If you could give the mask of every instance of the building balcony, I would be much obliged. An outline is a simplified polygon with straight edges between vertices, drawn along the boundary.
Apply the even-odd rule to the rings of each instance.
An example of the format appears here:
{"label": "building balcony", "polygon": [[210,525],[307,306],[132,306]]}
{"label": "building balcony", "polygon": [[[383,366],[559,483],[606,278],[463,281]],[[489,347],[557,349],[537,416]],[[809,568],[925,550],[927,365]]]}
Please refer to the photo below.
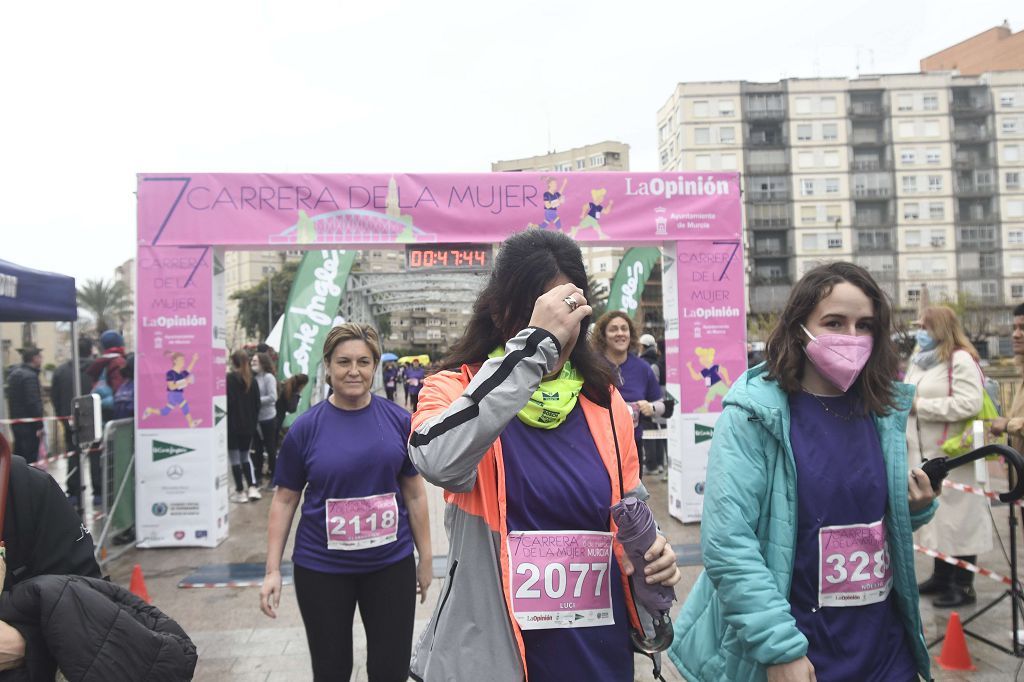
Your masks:
{"label": "building balcony", "polygon": [[756,240],[751,245],[749,251],[749,255],[753,257],[787,257],[791,255],[787,244],[776,244],[760,242]]}
{"label": "building balcony", "polygon": [[978,268],[962,268],[958,269],[958,277],[962,279],[981,279],[997,277],[1002,277],[1001,267],[996,266],[989,268],[984,267]]}
{"label": "building balcony", "polygon": [[897,242],[895,229],[875,229],[871,230],[859,231],[855,233],[855,237],[856,251],[860,253],[879,253],[895,251]]}
{"label": "building balcony", "polygon": [[793,223],[789,217],[750,217],[748,212],[747,223],[747,227],[752,230],[779,229],[789,229]]}
{"label": "building balcony", "polygon": [[753,278],[749,290],[749,297],[750,309],[752,313],[767,313],[781,311],[787,302],[791,288],[790,283],[762,284],[755,284]]}
{"label": "building balcony", "polygon": [[991,168],[995,165],[992,160],[988,158],[984,158],[977,156],[958,156],[954,161],[954,168],[960,170],[987,169]]}
{"label": "building balcony", "polygon": [[789,172],[789,165],[787,161],[783,163],[747,163],[747,173],[750,175],[777,175],[784,174]]}
{"label": "building balcony", "polygon": [[865,215],[855,215],[853,221],[855,227],[864,228],[892,228],[895,224],[895,220],[891,217],[881,216],[870,214]]}
{"label": "building balcony", "polygon": [[749,148],[760,149],[782,149],[786,147],[786,140],[782,137],[767,137],[756,135],[745,138],[745,146]]}
{"label": "building balcony", "polygon": [[993,225],[998,225],[999,221],[999,212],[994,211],[982,216],[958,216],[955,220],[956,225],[961,225],[975,227],[983,227]]}
{"label": "building balcony", "polygon": [[982,197],[995,195],[997,191],[997,185],[992,183],[955,182],[955,192],[957,196],[966,197]]}
{"label": "building balcony", "polygon": [[789,190],[751,190],[745,193],[747,198],[750,202],[766,203],[779,203],[789,201],[790,195]]}
{"label": "building balcony", "polygon": [[853,197],[856,199],[888,199],[892,194],[891,188],[887,187],[853,187]]}
{"label": "building balcony", "polygon": [[880,102],[853,102],[848,108],[848,114],[851,119],[875,119],[887,116],[889,108]]}
{"label": "building balcony", "polygon": [[983,127],[966,128],[964,127],[954,127],[952,134],[953,139],[958,142],[965,142],[969,143],[976,142],[985,142],[991,140],[991,133],[987,128]]}
{"label": "building balcony", "polygon": [[854,130],[851,139],[852,146],[881,146],[885,145],[885,138],[881,131],[872,131]]}
{"label": "building balcony", "polygon": [[784,120],[786,116],[786,112],[784,108],[772,108],[768,109],[749,109],[745,112],[747,120],[754,121],[780,121]]}
{"label": "building balcony", "polygon": [[850,164],[851,170],[864,172],[865,171],[875,171],[888,170],[889,164],[886,159],[873,159],[863,160],[853,160]]}
{"label": "building balcony", "polygon": [[955,115],[986,115],[992,112],[993,108],[991,102],[987,100],[975,99],[968,99],[962,100],[954,99],[950,105],[951,112]]}
{"label": "building balcony", "polygon": [[958,230],[957,239],[957,249],[961,251],[990,251],[998,248],[998,236],[994,234],[994,230],[988,234],[978,234],[974,233],[964,234]]}

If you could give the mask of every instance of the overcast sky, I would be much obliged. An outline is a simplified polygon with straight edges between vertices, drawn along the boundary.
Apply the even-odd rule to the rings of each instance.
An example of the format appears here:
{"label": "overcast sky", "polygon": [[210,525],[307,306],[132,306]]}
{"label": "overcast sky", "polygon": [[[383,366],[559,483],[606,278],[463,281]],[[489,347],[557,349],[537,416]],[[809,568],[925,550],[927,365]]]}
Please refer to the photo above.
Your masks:
{"label": "overcast sky", "polygon": [[1007,20],[1015,31],[1024,27],[1024,4],[1019,0],[979,2],[937,0],[927,3],[883,1],[832,3],[806,0],[729,2],[586,0],[568,2],[439,0],[433,2],[294,0],[181,0],[174,2],[6,2],[0,21],[0,259],[84,278],[111,277],[114,267],[134,255],[136,172],[486,172],[493,160],[522,157],[613,138],[630,144],[632,170],[657,171],[655,115],[679,81],[835,76],[917,71],[920,58]]}

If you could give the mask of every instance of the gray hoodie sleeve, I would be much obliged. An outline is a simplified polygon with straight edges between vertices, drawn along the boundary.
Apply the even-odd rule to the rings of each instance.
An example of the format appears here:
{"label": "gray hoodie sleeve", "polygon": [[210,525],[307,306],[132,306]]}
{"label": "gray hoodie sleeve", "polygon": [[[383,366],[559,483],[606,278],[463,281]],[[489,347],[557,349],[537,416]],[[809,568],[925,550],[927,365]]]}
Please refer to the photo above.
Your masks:
{"label": "gray hoodie sleeve", "polygon": [[[473,487],[479,462],[510,421],[526,404],[539,385],[543,376],[551,371],[557,363],[561,350],[560,344],[550,332],[537,328],[526,328],[506,343],[504,356],[487,360],[460,396],[448,405],[438,404],[437,412],[420,423],[412,432],[409,443],[410,458],[422,476],[432,483],[454,492],[467,492]],[[434,401],[444,400],[443,391],[435,385],[436,376],[428,379],[420,396],[420,410],[431,410]]]}

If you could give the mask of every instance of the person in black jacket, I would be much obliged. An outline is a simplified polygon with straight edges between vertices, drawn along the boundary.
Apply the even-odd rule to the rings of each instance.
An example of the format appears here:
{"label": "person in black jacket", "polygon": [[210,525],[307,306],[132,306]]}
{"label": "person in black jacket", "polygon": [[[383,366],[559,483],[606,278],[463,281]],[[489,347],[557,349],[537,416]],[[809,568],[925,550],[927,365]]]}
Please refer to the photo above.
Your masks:
{"label": "person in black jacket", "polygon": [[[73,401],[75,397],[73,360],[69,359],[58,367],[53,374],[51,389],[51,399],[55,416],[66,417],[72,414]],[[68,454],[66,484],[67,494],[74,507],[79,508],[82,491],[80,468],[80,448],[75,445],[69,422],[62,422],[64,432],[65,450]],[[88,394],[92,384],[91,379],[86,371],[92,362],[93,342],[91,338],[84,336],[78,338],[80,389],[82,394]]]}
{"label": "person in black jacket", "polygon": [[[249,355],[243,350],[237,350],[231,356],[232,370],[228,373],[226,385],[227,417],[227,432],[229,457],[236,489],[236,494],[230,499],[238,503],[245,503],[252,499],[260,499],[261,495],[255,484],[255,476],[249,455],[252,440],[257,428],[260,405],[260,394],[252,374]],[[248,493],[243,486],[243,476],[248,486]]]}
{"label": "person in black jacket", "polygon": [[[43,406],[39,376],[42,360],[41,350],[35,348],[23,348],[21,352],[23,363],[13,367],[8,376],[8,391],[11,419],[38,419],[43,417]],[[12,424],[14,443],[14,453],[23,457],[30,463],[36,462],[38,455],[43,422],[35,421],[30,423]]]}

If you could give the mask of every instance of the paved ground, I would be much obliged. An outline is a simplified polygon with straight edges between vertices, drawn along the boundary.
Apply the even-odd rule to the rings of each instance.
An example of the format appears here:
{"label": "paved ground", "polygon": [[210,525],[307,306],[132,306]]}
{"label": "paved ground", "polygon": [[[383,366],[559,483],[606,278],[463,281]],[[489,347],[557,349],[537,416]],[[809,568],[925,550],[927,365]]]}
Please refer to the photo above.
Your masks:
{"label": "paved ground", "polygon": [[[107,566],[115,581],[127,585],[133,564],[141,564],[153,603],[177,619],[197,644],[201,655],[195,679],[226,682],[310,680],[309,658],[300,617],[291,587],[285,587],[279,617],[274,621],[259,613],[257,588],[178,589],[178,581],[202,563],[264,562],[265,531],[269,500],[269,495],[259,502],[231,506],[231,537],[217,549],[132,550]],[[978,671],[970,673],[950,673],[934,668],[937,680],[1003,681],[1013,679],[1021,660],[970,639],[968,643]],[[695,524],[683,525],[668,516],[665,484],[659,481],[648,481],[652,494],[652,507],[673,544],[698,542],[700,528]],[[1010,642],[1010,609],[1008,599],[973,624],[977,632],[1007,646]],[[944,633],[949,612],[933,609],[927,600],[921,603],[928,640]],[[979,606],[961,610],[962,619],[1002,594],[1004,587],[991,579],[978,578]],[[425,626],[442,586],[439,579],[431,588],[427,603],[417,608],[417,633]],[[998,548],[981,558],[982,566],[1008,574],[1007,562]],[[686,595],[700,571],[698,567],[683,568],[683,578],[676,593]],[[1002,539],[1007,542],[1007,507],[996,507],[994,513]],[[650,664],[638,656],[635,680],[651,680]],[[361,626],[356,626],[356,662],[365,656]],[[921,556],[917,561],[918,576],[927,576],[931,569],[931,559]],[[438,513],[434,513],[435,544],[444,544],[443,533]],[[666,663],[666,680],[682,680],[670,664]],[[358,664],[352,679],[366,680],[365,672]],[[434,510],[440,510],[440,502],[434,501]],[[940,649],[938,645],[932,651],[937,658]]]}

